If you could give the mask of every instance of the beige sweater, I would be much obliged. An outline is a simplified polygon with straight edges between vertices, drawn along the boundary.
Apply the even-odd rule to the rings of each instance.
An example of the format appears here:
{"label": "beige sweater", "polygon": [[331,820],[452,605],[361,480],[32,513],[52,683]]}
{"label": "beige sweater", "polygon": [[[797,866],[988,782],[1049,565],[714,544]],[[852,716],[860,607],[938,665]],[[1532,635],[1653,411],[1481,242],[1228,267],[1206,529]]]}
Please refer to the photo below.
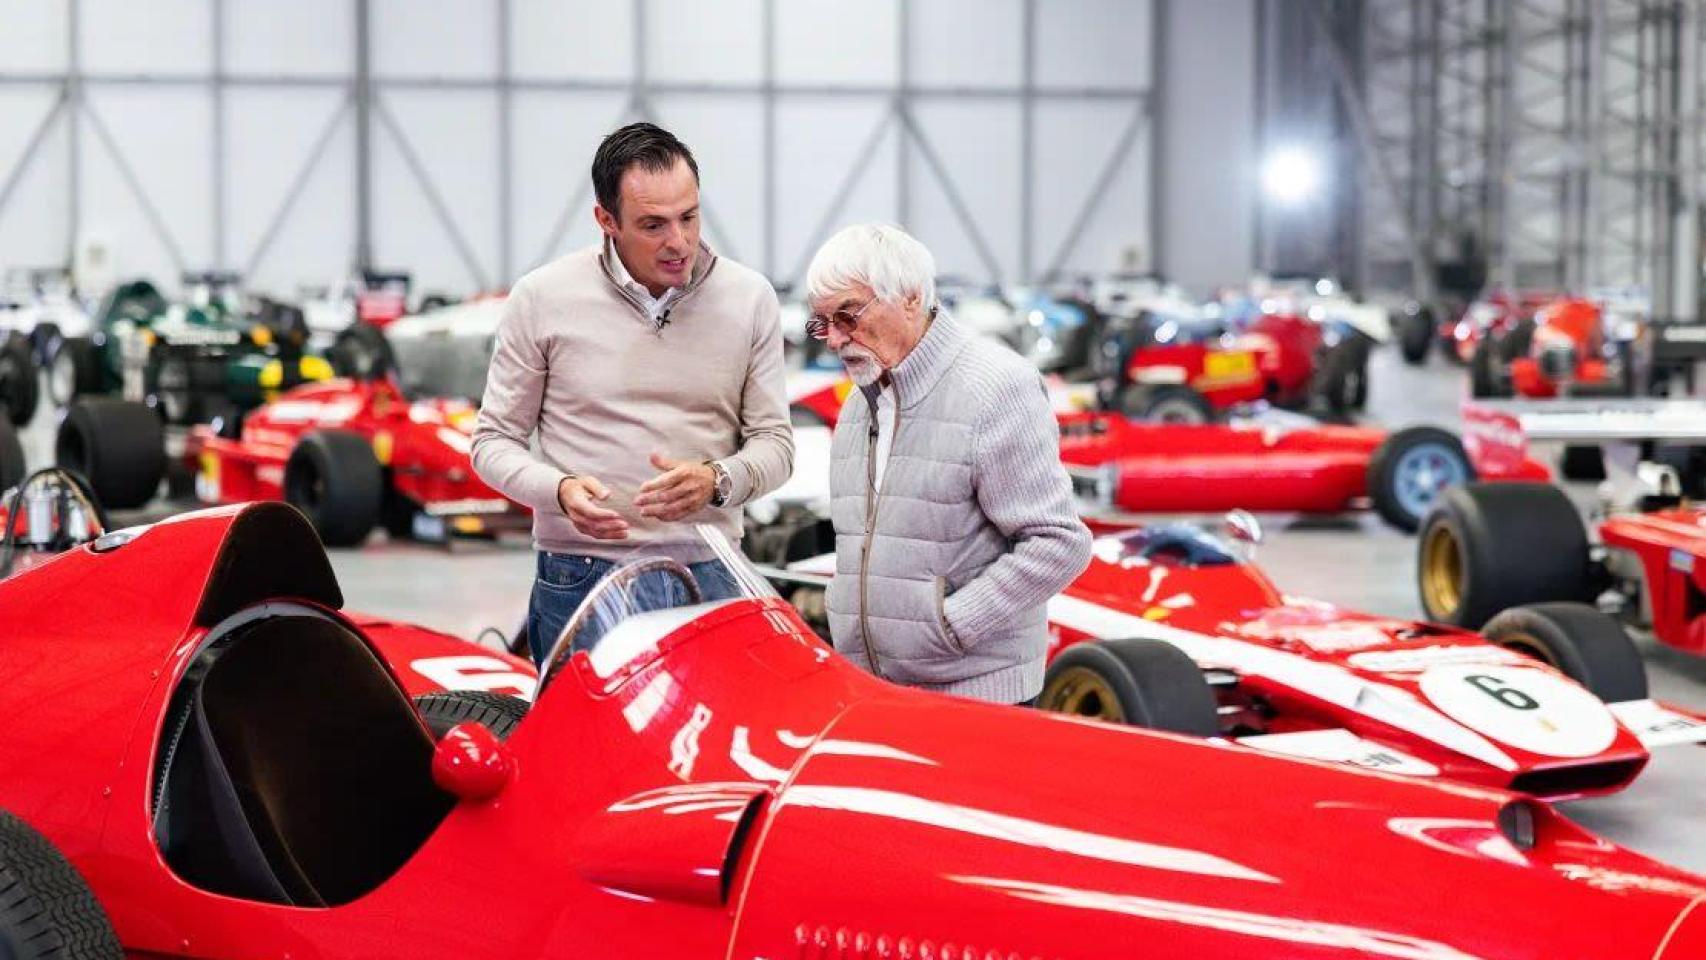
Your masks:
{"label": "beige sweater", "polygon": [[[692,525],[712,522],[732,540],[741,536],[741,503],[779,487],[791,474],[793,446],[786,400],[777,300],[772,286],[759,274],[701,247],[692,278],[670,306],[665,324],[654,324],[633,296],[617,286],[602,244],[569,254],[524,276],[512,290],[498,333],[472,445],[473,468],[490,486],[534,510],[533,532],[536,549],[622,559],[640,552],[665,554],[690,563],[706,559]],[[640,485],[658,474],[647,458],[655,451],[676,459],[719,460],[730,473],[734,490],[728,507],[704,509],[672,524],[641,517],[631,505]],[[557,502],[558,483],[569,473],[597,476],[613,494],[603,505],[622,513],[631,524],[627,540],[593,540],[576,530]]]}

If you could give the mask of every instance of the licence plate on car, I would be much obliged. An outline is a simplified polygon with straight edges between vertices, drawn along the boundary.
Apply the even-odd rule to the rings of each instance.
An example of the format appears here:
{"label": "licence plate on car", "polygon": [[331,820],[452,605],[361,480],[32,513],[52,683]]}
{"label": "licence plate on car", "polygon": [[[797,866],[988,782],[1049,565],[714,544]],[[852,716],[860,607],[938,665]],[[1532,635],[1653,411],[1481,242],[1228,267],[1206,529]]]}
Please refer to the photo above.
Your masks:
{"label": "licence plate on car", "polygon": [[1255,375],[1256,367],[1254,355],[1246,351],[1208,353],[1204,359],[1204,378],[1218,381],[1247,379]]}

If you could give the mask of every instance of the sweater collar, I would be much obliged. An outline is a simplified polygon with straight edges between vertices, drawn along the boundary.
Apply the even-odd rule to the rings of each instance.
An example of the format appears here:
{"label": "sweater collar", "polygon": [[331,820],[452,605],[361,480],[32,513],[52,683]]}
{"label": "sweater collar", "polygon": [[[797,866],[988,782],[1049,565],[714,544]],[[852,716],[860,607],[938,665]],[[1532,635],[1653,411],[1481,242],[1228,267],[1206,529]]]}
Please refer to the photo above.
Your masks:
{"label": "sweater collar", "polygon": [[[631,275],[615,251],[607,235],[602,238],[599,259],[600,266],[607,279],[626,297],[631,295],[625,287],[625,283],[632,281]],[[707,243],[701,240],[690,277],[685,285],[679,288],[671,288],[677,300],[696,290],[710,273],[717,260],[717,256]],[[670,291],[666,291],[665,297],[669,296]]]}
{"label": "sweater collar", "polygon": [[[923,336],[908,355],[887,374],[897,391],[897,399],[903,409],[909,409],[921,401],[940,379],[969,340],[969,331],[958,322],[945,307],[939,307]],[[874,405],[877,393],[868,393],[868,397]],[[875,384],[871,389],[880,389]]]}

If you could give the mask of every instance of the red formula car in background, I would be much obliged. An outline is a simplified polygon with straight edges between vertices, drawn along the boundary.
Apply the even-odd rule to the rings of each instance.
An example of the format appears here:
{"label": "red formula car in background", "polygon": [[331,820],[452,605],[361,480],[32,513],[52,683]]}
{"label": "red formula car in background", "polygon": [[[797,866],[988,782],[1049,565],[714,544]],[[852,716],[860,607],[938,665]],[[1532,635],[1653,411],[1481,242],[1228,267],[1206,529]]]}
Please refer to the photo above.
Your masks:
{"label": "red formula car in background", "polygon": [[473,472],[468,447],[478,410],[468,400],[435,398],[407,399],[389,377],[366,381],[340,380],[292,391],[246,418],[239,438],[225,438],[204,427],[192,430],[184,455],[197,466],[197,498],[212,503],[281,498],[304,511],[329,546],[359,545],[377,524],[394,536],[431,540],[525,530],[531,522],[527,511],[490,488]]}
{"label": "red formula car in background", "polygon": [[1501,333],[1488,333],[1477,342],[1470,360],[1471,395],[1476,398],[1519,397],[1546,399],[1558,396],[1633,396],[1647,392],[1642,382],[1643,316],[1632,307],[1584,298],[1559,298],[1544,304],[1529,317],[1518,317]]}
{"label": "red formula car in background", "polygon": [[[1261,313],[1234,329],[1197,309],[1181,307],[1171,313],[1155,308],[1109,323],[1091,365],[1097,377],[1097,406],[1134,418],[1166,423],[1207,423],[1222,416],[1233,407],[1263,401],[1286,407],[1306,407],[1325,388],[1318,377],[1318,364],[1336,366],[1345,360],[1360,378],[1366,364],[1366,348],[1347,342],[1342,356],[1325,352],[1321,326],[1301,314]],[[1339,377],[1328,397],[1329,406],[1341,413],[1354,408],[1359,387]]]}
{"label": "red formula car in background", "polygon": [[1414,426],[1391,433],[1372,428],[1320,425],[1299,417],[1238,420],[1226,425],[1171,425],[1135,422],[1114,414],[1060,413],[1062,460],[1068,465],[1079,493],[1099,508],[1151,513],[1216,512],[1239,508],[1255,511],[1334,513],[1371,506],[1389,523],[1405,532],[1415,530],[1442,490],[1477,478],[1546,480],[1551,476],[1544,466],[1522,458],[1493,472],[1476,471],[1455,435],[1436,427]]}
{"label": "red formula car in background", "polygon": [[1689,653],[1706,656],[1706,512],[1692,502],[1706,493],[1706,402],[1682,400],[1607,400],[1543,401],[1478,401],[1464,404],[1466,447],[1477,465],[1499,466],[1526,457],[1529,440],[1561,441],[1603,450],[1607,476],[1592,514],[1598,518],[1591,538],[1580,510],[1561,489],[1548,485],[1471,486],[1448,494],[1425,521],[1419,542],[1417,584],[1423,608],[1431,619],[1474,627],[1510,606],[1546,601],[1601,603],[1635,625],[1649,627],[1659,641]]}
{"label": "red formula car in background", "polygon": [[[528,529],[528,511],[489,488],[472,470],[468,451],[476,410],[471,402],[459,399],[407,398],[389,376],[370,380],[339,379],[292,389],[244,418],[235,437],[205,425],[192,428],[183,446],[185,465],[194,475],[194,495],[205,504],[282,499],[305,512],[327,546],[359,546],[377,525],[393,535],[440,542],[454,536],[482,536]],[[61,426],[57,444],[59,462],[89,476],[104,502],[124,507],[139,506],[154,495],[166,466],[162,435],[144,407],[103,400],[75,406]]]}
{"label": "red formula car in background", "polygon": [[[534,704],[504,741],[480,723],[462,723],[435,739],[407,699],[389,640],[338,613],[339,589],[311,528],[283,505],[213,510],[111,535],[0,584],[0,618],[18,625],[0,669],[7,774],[0,785],[0,865],[9,882],[0,941],[106,956],[491,957],[1106,956],[1111,945],[1141,944],[1151,956],[1556,956],[1680,960],[1706,947],[1705,880],[1597,839],[1537,801],[1491,789],[1426,783],[889,686],[835,657],[725,544],[715,545],[745,596],[699,605],[686,569],[662,557],[642,557],[615,570],[564,631],[601,630],[597,651],[548,659]],[[1061,765],[1098,771],[1097,791],[1060,790]],[[66,604],[66,595],[99,586],[107,604]],[[1497,904],[1464,904],[1463,890],[1500,890]],[[628,591],[646,577],[661,589]]]}
{"label": "red formula car in background", "polygon": [[[1561,297],[1557,292],[1532,290],[1514,291],[1496,290],[1483,295],[1458,313],[1443,320],[1436,330],[1429,331],[1430,338],[1436,335],[1447,358],[1463,364],[1470,364],[1481,343],[1497,340],[1518,324],[1532,319],[1536,311]],[[1425,358],[1425,349],[1412,360],[1410,351],[1406,349],[1405,358],[1415,364]]]}

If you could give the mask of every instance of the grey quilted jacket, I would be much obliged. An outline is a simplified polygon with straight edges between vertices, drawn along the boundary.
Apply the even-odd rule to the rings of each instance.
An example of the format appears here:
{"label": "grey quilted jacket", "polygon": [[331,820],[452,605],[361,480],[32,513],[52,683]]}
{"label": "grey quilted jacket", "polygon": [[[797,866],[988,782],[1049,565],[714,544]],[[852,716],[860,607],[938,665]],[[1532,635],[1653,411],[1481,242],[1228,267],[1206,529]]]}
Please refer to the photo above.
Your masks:
{"label": "grey quilted jacket", "polygon": [[[826,598],[835,649],[861,666],[893,681],[997,702],[1018,703],[1040,693],[1047,645],[1046,602],[1087,567],[1092,539],[1075,511],[1069,478],[1060,462],[1058,428],[1037,370],[1005,346],[976,337],[941,310],[918,345],[892,372],[896,422],[873,425],[877,388],[851,392],[833,433],[831,478],[832,516],[836,534],[836,573]],[[880,490],[873,489],[876,429],[895,430]]]}

